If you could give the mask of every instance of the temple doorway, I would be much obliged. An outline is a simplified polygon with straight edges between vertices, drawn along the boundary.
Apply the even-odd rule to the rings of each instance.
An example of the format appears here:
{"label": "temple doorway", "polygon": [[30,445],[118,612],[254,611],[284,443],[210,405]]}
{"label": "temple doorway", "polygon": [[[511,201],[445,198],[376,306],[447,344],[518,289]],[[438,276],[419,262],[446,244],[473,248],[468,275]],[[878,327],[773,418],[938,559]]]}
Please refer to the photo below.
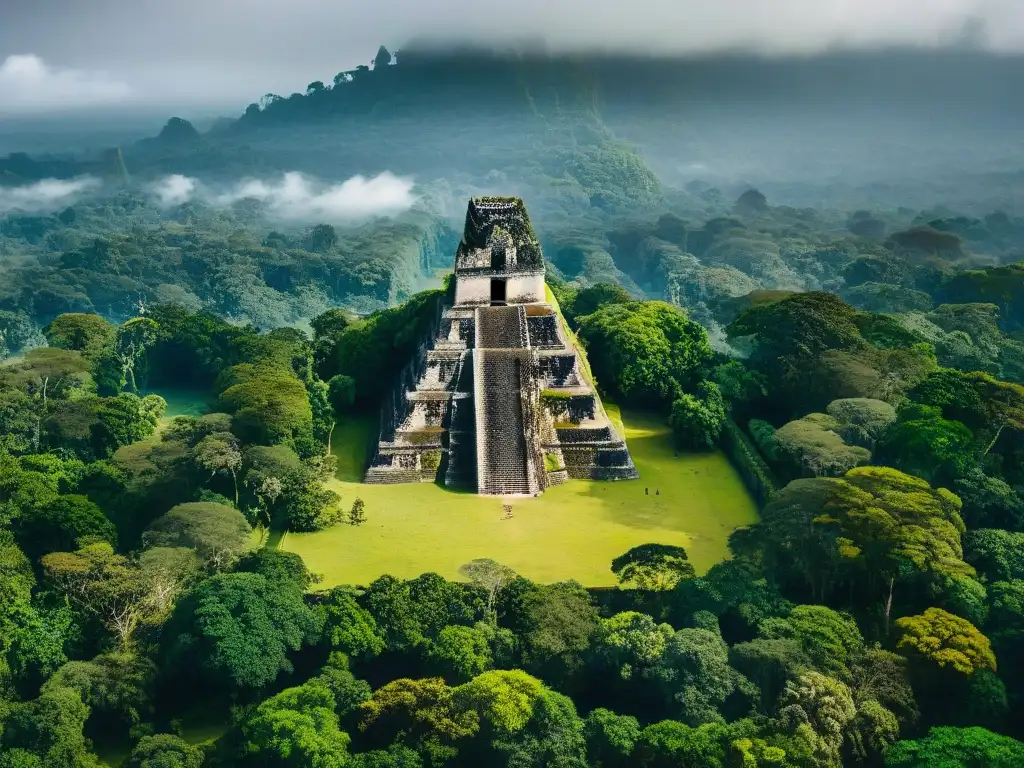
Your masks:
{"label": "temple doorway", "polygon": [[506,293],[506,281],[503,279],[492,279],[490,285],[490,297],[492,305],[505,305],[507,300]]}

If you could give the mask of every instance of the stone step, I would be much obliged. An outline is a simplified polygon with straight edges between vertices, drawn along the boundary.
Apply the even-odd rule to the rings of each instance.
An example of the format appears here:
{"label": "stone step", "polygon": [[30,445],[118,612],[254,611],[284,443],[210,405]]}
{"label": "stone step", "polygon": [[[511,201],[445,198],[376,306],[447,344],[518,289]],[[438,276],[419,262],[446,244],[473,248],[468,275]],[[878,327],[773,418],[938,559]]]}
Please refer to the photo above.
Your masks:
{"label": "stone step", "polygon": [[528,336],[526,328],[526,319],[524,306],[503,306],[501,307],[480,307],[476,311],[475,345],[477,349],[521,349],[528,347]]}
{"label": "stone step", "polygon": [[554,313],[543,315],[527,315],[527,324],[530,346],[534,348],[558,349],[565,348],[559,330],[558,317]]}
{"label": "stone step", "polygon": [[530,363],[530,355],[527,351],[509,350],[477,349],[474,354],[475,360],[478,493],[493,495],[532,495],[538,491],[536,480],[529,473],[528,455],[523,419],[521,367]]}

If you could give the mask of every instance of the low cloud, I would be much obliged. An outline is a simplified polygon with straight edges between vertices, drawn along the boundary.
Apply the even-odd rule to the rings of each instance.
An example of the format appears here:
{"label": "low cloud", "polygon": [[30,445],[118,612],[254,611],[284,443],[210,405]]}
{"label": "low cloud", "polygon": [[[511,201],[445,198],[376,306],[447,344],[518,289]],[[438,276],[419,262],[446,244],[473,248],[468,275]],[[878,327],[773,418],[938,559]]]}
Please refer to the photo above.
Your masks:
{"label": "low cloud", "polygon": [[178,174],[173,174],[151,185],[150,190],[157,198],[161,206],[169,206],[180,205],[191,200],[196,193],[198,186],[197,180]]}
{"label": "low cloud", "polygon": [[98,72],[51,67],[41,57],[31,54],[8,56],[0,66],[0,114],[34,113],[116,103],[126,100],[133,94],[132,89],[125,83]]}
{"label": "low cloud", "polygon": [[14,212],[37,213],[53,211],[66,206],[74,202],[85,193],[96,189],[102,185],[99,180],[91,177],[82,177],[71,180],[47,179],[32,184],[14,187],[0,187],[0,214]]}
{"label": "low cloud", "polygon": [[270,214],[282,219],[300,221],[349,221],[400,213],[412,207],[416,200],[413,181],[385,172],[373,177],[355,176],[341,183],[332,185],[322,184],[298,172],[289,172],[276,181],[251,179],[241,181],[227,189],[211,189],[196,179],[180,175],[169,176],[151,186],[151,191],[163,205],[178,205],[197,198],[212,205],[226,207],[245,199],[254,199],[263,203]]}

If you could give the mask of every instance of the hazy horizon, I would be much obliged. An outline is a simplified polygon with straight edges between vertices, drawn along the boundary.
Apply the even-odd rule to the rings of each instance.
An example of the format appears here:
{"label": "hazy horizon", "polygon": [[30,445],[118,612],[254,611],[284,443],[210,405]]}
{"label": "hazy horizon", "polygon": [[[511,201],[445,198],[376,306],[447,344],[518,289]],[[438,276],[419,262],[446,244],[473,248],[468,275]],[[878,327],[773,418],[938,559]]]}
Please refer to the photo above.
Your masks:
{"label": "hazy horizon", "polygon": [[726,51],[780,55],[809,55],[839,49],[859,50],[880,47],[967,47],[1001,53],[1024,53],[1024,5],[1014,0],[932,0],[923,11],[921,0],[785,0],[769,4],[753,0],[693,0],[684,4],[660,0],[638,0],[634,3],[525,0],[513,6],[479,3],[466,6],[448,0],[426,4],[400,0],[386,0],[372,5],[322,0],[297,0],[286,5],[265,0],[186,0],[171,5],[147,0],[98,0],[84,5],[74,0],[6,0],[0,18],[0,115],[35,115],[94,106],[239,108],[268,92],[287,94],[301,90],[312,80],[330,81],[336,72],[369,63],[381,43],[395,50],[413,39],[494,44],[540,39],[548,50],[687,55]]}

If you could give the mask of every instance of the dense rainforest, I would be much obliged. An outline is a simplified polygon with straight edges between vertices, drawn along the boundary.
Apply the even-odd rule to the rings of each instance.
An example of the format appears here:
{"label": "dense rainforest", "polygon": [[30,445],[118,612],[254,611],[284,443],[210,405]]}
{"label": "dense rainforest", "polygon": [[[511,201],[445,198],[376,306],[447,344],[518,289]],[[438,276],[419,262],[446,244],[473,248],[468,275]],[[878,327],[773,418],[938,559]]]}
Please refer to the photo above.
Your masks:
{"label": "dense rainforest", "polygon": [[[932,201],[927,206],[780,203],[746,184],[675,183],[619,137],[579,69],[535,65],[438,74],[441,62],[380,52],[376,64],[250,107],[239,120],[204,133],[173,119],[160,136],[100,157],[11,155],[0,166],[11,190],[92,173],[101,184],[59,204],[12,204],[0,214],[0,733],[0,768],[271,766],[434,768],[464,766],[642,768],[1006,767],[1024,765],[1024,283],[1024,219],[1020,210]],[[650,541],[608,562],[619,589],[534,583],[493,559],[466,562],[458,582],[431,573],[324,590],[299,557],[269,545],[275,533],[361,523],[362,501],[332,491],[332,433],[348,418],[373,412],[444,301],[466,195],[480,188],[524,195],[547,258],[548,282],[608,401],[661,414],[681,451],[725,450],[760,505],[760,520],[729,537],[731,558],[698,575],[683,548]],[[265,197],[166,199],[166,174],[198,175],[212,185],[253,173],[291,170],[334,178],[381,171],[383,151],[420,156],[414,199],[401,212],[358,219],[282,216]],[[424,83],[446,83],[452,108],[425,126]],[[163,391],[201,392],[203,413],[168,417]],[[363,135],[340,153],[331,132],[350,137],[349,120]],[[455,107],[475,104],[485,117],[464,121]]]}

